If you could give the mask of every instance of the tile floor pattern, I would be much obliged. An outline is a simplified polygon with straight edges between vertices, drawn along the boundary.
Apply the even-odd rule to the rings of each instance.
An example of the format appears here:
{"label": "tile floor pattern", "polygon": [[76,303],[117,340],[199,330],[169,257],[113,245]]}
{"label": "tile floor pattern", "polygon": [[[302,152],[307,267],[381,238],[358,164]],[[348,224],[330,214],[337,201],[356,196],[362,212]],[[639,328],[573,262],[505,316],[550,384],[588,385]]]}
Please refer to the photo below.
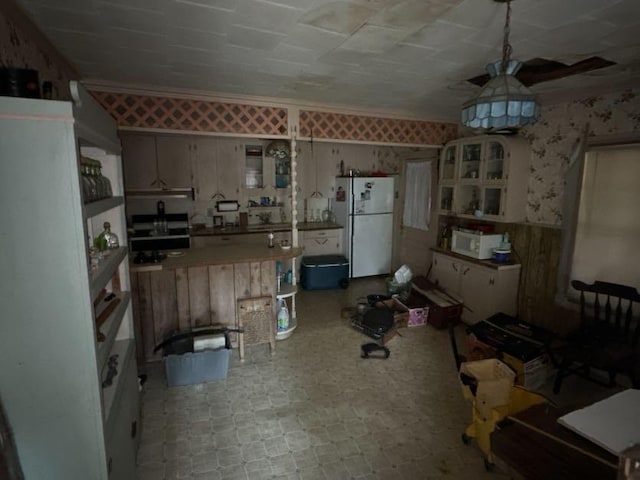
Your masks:
{"label": "tile floor pattern", "polygon": [[143,434],[138,456],[138,477],[142,480],[184,479],[219,480],[301,479],[305,480],[376,479],[507,479],[500,471],[485,472],[482,455],[475,445],[463,446],[460,436],[470,419],[472,407],[462,398],[447,332],[427,326],[405,329],[389,343],[390,359],[360,359],[360,345],[371,340],[352,328],[339,314],[342,307],[355,304],[357,298],[368,293],[384,293],[384,284],[378,280],[353,281],[348,290],[303,291],[298,294],[298,327],[289,339],[278,342],[273,356],[264,344],[250,348],[244,362],[240,363],[235,350],[226,380],[184,387],[166,388],[161,363],[145,365],[149,378],[143,394]]}

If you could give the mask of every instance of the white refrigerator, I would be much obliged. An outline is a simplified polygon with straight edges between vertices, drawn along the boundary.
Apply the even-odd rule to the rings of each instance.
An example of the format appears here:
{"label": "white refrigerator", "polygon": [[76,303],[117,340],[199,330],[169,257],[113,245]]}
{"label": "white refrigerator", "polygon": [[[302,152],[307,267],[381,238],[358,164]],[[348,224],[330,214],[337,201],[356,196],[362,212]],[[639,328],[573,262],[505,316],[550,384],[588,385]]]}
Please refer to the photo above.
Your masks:
{"label": "white refrigerator", "polygon": [[337,177],[336,182],[336,193],[334,205],[334,212],[338,223],[344,226],[343,235],[343,243],[350,266],[350,277],[354,278],[391,273],[391,265],[393,226],[394,178],[390,177]]}

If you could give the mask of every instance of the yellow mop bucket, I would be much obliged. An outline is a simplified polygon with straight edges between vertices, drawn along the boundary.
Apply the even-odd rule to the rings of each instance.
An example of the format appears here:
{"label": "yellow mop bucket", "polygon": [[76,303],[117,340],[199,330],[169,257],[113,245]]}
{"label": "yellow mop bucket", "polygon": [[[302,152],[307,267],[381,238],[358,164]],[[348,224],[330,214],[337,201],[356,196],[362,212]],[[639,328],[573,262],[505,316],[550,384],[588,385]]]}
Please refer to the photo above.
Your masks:
{"label": "yellow mop bucket", "polygon": [[547,401],[545,397],[518,386],[514,386],[515,374],[507,365],[496,359],[486,359],[477,361],[462,363],[460,367],[460,379],[464,397],[472,403],[472,422],[462,435],[462,439],[465,444],[469,443],[471,438],[475,438],[478,446],[485,455],[485,468],[490,471],[494,465],[491,451],[490,436],[498,422],[508,415],[512,415],[533,406]]}

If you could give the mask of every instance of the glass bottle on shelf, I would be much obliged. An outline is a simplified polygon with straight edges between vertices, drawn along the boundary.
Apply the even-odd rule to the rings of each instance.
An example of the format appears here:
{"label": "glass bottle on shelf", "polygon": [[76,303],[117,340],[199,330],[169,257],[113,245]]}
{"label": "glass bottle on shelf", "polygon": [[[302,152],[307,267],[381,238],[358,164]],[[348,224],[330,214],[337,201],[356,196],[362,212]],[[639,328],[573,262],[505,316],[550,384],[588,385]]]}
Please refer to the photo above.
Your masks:
{"label": "glass bottle on shelf", "polygon": [[102,166],[101,162],[97,161],[98,170],[98,174],[103,187],[103,198],[107,198],[112,197],[113,194],[110,180],[102,174]]}
{"label": "glass bottle on shelf", "polygon": [[83,202],[88,203],[92,201],[92,185],[91,181],[89,177],[87,163],[85,159],[81,157],[80,173],[81,173],[83,193]]}
{"label": "glass bottle on shelf", "polygon": [[119,241],[117,235],[111,231],[111,227],[110,222],[104,222],[103,226],[104,230],[97,238],[97,248],[102,251],[110,249],[114,249],[119,247]]}

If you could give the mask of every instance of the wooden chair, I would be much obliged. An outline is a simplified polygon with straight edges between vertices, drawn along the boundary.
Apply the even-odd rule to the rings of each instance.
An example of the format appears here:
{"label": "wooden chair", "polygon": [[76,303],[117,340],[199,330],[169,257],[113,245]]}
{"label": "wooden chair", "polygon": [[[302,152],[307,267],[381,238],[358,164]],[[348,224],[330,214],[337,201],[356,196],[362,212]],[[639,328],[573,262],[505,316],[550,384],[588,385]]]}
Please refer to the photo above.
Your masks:
{"label": "wooden chair", "polygon": [[[614,386],[617,373],[628,375],[635,389],[640,386],[640,348],[638,344],[640,335],[640,295],[634,287],[599,281],[589,284],[574,279],[570,285],[580,293],[580,325],[577,331],[567,339],[566,345],[558,352],[560,359],[554,385],[554,394],[559,392],[563,381],[568,375],[577,374],[597,383],[607,386]],[[606,373],[609,378],[607,383],[594,377],[591,369],[597,369]]]}
{"label": "wooden chair", "polygon": [[237,300],[238,309],[239,313],[238,318],[238,326],[243,332],[239,334],[238,342],[240,359],[244,361],[245,351],[245,346],[265,343],[269,343],[272,354],[275,349],[275,316],[271,296],[264,296]]}

